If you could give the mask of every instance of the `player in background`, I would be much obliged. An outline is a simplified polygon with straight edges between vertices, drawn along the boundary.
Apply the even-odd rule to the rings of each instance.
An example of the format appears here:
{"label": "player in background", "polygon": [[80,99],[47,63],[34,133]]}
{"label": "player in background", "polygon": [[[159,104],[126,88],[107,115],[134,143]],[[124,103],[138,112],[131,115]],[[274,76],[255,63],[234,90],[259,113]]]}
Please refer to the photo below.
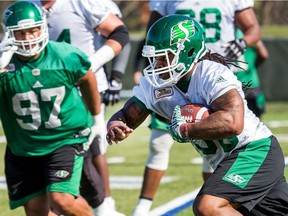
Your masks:
{"label": "player in background", "polygon": [[[200,1],[192,0],[177,0],[175,1],[150,1],[149,5],[151,13],[148,24],[148,28],[156,21],[163,16],[171,14],[183,14],[192,17],[199,21],[204,28],[204,34],[206,45],[212,52],[216,52],[234,60],[243,53],[247,46],[254,46],[260,38],[260,29],[253,10],[253,1],[239,0],[217,0],[212,2],[207,0]],[[158,188],[161,180],[167,170],[169,162],[169,152],[174,142],[166,127],[168,122],[155,113],[152,113],[152,120],[150,125],[151,133],[149,145],[150,153],[147,160],[144,175],[144,179],[139,199],[137,205],[132,214],[134,216],[143,215],[147,215],[152,205],[153,199]],[[213,170],[205,160],[203,163],[203,179],[206,180],[211,174]],[[245,36],[237,40],[235,36],[236,28],[241,29]]]}
{"label": "player in background", "polygon": [[[143,70],[148,64],[148,63],[147,59],[142,56],[142,49],[145,43],[145,38],[144,38],[138,43],[136,54],[134,60],[134,65],[133,79],[135,84],[139,84],[140,80],[140,79],[143,75]],[[147,32],[147,26],[151,26],[152,25],[148,24],[150,18],[150,14],[149,1],[146,2],[143,2],[139,11],[141,11],[139,21],[141,25],[144,29],[145,27]]]}
{"label": "player in background", "polygon": [[[29,216],[62,215],[93,216],[90,206],[79,194],[81,175],[83,166],[84,156],[94,138],[99,135],[99,130],[103,125],[97,119],[101,119],[100,110],[101,99],[95,77],[91,70],[91,63],[87,55],[77,48],[68,44],[49,41],[49,34],[45,16],[37,6],[30,2],[23,1],[13,3],[7,7],[3,14],[2,21],[4,36],[0,45],[0,60],[1,64],[0,85],[0,116],[7,142],[5,157],[5,173],[7,182],[10,208],[24,207],[25,214]],[[78,87],[83,95],[82,98],[78,92]]]}
{"label": "player in background", "polygon": [[[99,1],[85,0],[81,1],[75,0],[49,0],[47,1],[36,1],[35,3],[42,7],[46,14],[49,28],[50,39],[56,41],[65,41],[79,48],[89,56],[92,64],[92,70],[95,75],[98,82],[98,88],[100,93],[110,92],[114,77],[108,82],[103,65],[111,60],[121,52],[123,48],[129,41],[129,37],[128,32],[122,20],[114,14],[112,9],[108,0]],[[102,103],[101,108],[102,121],[103,123],[102,135],[93,141],[89,150],[89,158],[84,160],[83,176],[81,186],[81,193],[94,210],[95,215],[107,215],[112,216],[123,215],[115,210],[115,202],[110,195],[109,180],[109,171],[105,155],[107,146],[105,138],[106,131],[104,117],[104,106]],[[105,44],[100,36],[105,37]],[[118,74],[119,82],[122,77]]]}
{"label": "player in background", "polygon": [[[108,88],[105,92],[103,98],[103,104],[107,106],[107,105],[111,104],[112,106],[120,101],[120,91],[122,88],[122,80],[125,74],[126,69],[130,55],[131,47],[131,45],[129,41],[123,48],[121,52],[111,60],[111,70],[110,74],[107,70],[109,69],[104,64],[104,69],[106,73],[109,77],[108,82]],[[112,0],[106,0],[101,3],[108,5],[106,6],[110,8],[110,9],[112,13],[119,17],[122,21],[122,14],[117,4]],[[105,43],[106,39],[106,38],[99,34],[100,38],[100,42],[99,43],[100,45]]]}
{"label": "player in background", "polygon": [[[247,106],[242,84],[228,67],[229,63],[219,53],[212,53],[206,49],[202,27],[197,21],[187,16],[179,15],[168,15],[155,22],[147,33],[145,45],[142,54],[149,59],[149,65],[144,70],[144,76],[140,80],[140,84],[133,88],[134,96],[127,101],[123,107],[110,118],[107,125],[108,130],[107,139],[109,144],[118,143],[128,137],[147,117],[151,112],[155,112],[162,117],[172,121],[167,127],[173,138],[179,142],[190,142],[215,171],[203,185],[193,204],[193,211],[196,216],[203,215],[288,215],[288,187],[284,174],[284,157],[280,145],[269,129],[259,120]],[[192,103],[197,103],[209,108],[212,113],[202,121],[194,123],[187,123],[181,115],[180,106]]]}
{"label": "player in background", "polygon": [[[123,48],[120,53],[116,56],[110,61],[111,65],[107,66],[107,64],[103,65],[105,73],[108,78],[108,89],[102,92],[103,97],[101,107],[103,114],[105,113],[105,107],[109,105],[113,105],[119,102],[120,98],[120,92],[122,88],[122,80],[125,74],[127,64],[129,59],[131,47],[130,40]],[[111,196],[110,186],[109,181],[109,171],[107,161],[105,155],[99,153],[99,148],[91,148],[92,154],[93,156],[92,161],[98,172],[103,179],[105,196],[105,201],[112,209],[116,210],[116,205],[115,201]],[[119,8],[115,2],[111,0],[106,0],[101,2],[101,3],[106,5],[110,10],[114,14],[122,20],[122,14]],[[102,47],[108,39],[99,33],[95,37],[97,49]],[[108,69],[111,69],[109,74]]]}
{"label": "player in background", "polygon": [[[241,82],[245,83],[250,85],[249,88],[245,94],[245,99],[246,97],[248,107],[252,110],[255,115],[261,119],[262,116],[265,111],[265,96],[260,87],[260,82],[258,73],[257,68],[265,61],[269,58],[269,54],[262,40],[259,40],[255,46],[251,46],[246,49],[242,55],[237,58],[238,62],[237,63],[240,68],[236,68],[233,70],[235,74]],[[238,29],[236,32],[236,38],[243,38],[243,33]]]}

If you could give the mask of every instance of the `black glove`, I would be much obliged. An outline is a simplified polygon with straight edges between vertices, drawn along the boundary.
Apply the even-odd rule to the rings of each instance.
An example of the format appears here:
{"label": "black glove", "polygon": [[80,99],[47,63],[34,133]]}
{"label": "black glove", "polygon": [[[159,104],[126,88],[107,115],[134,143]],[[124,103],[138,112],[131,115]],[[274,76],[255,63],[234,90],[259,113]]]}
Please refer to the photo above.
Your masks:
{"label": "black glove", "polygon": [[[115,73],[116,72],[112,73],[111,79],[108,82],[108,89],[105,91],[103,99],[103,102],[106,106],[109,105],[110,102],[112,106],[113,105],[119,102],[120,98],[120,91],[122,88],[122,84],[121,79],[122,81],[122,76],[118,73],[117,72]],[[116,76],[114,75],[117,74]]]}
{"label": "black glove", "polygon": [[243,39],[238,39],[231,41],[224,45],[222,47],[226,48],[224,52],[226,57],[232,59],[236,59],[243,54],[246,49],[247,45],[246,41]]}

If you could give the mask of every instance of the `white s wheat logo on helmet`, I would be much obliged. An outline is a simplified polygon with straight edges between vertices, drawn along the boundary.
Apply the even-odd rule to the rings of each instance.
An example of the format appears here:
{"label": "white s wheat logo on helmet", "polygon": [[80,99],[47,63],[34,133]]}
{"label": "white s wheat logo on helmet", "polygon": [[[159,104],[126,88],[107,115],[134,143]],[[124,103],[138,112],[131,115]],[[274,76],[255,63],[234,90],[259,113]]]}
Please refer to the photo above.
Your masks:
{"label": "white s wheat logo on helmet", "polygon": [[180,42],[182,40],[184,40],[191,41],[187,38],[192,36],[195,34],[195,30],[194,23],[195,22],[191,21],[186,20],[186,21],[181,22],[174,26],[171,30],[171,37],[170,35],[171,40],[170,45]]}

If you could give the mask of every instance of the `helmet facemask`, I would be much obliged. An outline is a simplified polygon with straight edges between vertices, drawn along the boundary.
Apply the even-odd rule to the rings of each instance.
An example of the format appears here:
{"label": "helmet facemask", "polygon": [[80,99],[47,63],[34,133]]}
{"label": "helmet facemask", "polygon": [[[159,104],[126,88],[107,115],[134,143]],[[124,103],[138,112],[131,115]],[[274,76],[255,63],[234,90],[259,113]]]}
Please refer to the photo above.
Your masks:
{"label": "helmet facemask", "polygon": [[[45,47],[48,42],[48,29],[45,21],[34,22],[33,20],[21,20],[23,21],[19,21],[18,25],[14,26],[6,27],[9,36],[12,40],[13,45],[18,46],[18,50],[14,53],[20,54],[18,55],[30,57],[35,55],[41,52]],[[14,32],[20,30],[31,28],[35,28],[35,27],[39,28],[40,32],[40,36],[33,39],[25,40],[17,40],[15,37]]]}
{"label": "helmet facemask", "polygon": [[[175,50],[169,49],[155,50],[154,46],[145,45],[143,48],[142,54],[143,56],[148,58],[149,64],[150,65],[145,68],[144,69],[144,74],[149,83],[155,87],[170,86],[176,84],[185,74],[186,68],[185,64],[181,63],[179,60],[179,55],[181,51],[183,48],[184,41],[180,41],[182,42],[179,42],[178,48],[175,53]],[[167,66],[159,68],[156,68],[157,61],[157,57],[159,57],[161,56],[165,57],[167,65]],[[169,78],[164,80],[159,77],[160,75],[165,73],[169,73]],[[174,57],[170,63],[169,58],[169,53],[172,53]]]}
{"label": "helmet facemask", "polygon": [[[22,56],[29,57],[33,56],[39,53],[44,49],[48,42],[49,38],[48,29],[45,16],[41,11],[34,3],[30,2],[22,2],[16,2],[7,8],[4,13],[3,18],[2,26],[8,40],[11,45],[19,47],[15,53],[16,53]],[[34,28],[39,28],[40,32],[38,37],[32,38],[28,40],[22,40],[16,39],[15,35],[15,31],[19,31],[27,29],[31,29]],[[27,33],[32,34],[31,31]]]}

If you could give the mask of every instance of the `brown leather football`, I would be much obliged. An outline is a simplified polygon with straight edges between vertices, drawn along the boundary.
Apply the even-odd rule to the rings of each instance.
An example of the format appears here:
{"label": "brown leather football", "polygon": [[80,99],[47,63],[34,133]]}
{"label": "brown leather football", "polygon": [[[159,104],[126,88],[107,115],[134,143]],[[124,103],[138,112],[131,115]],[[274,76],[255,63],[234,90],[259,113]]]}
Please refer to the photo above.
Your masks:
{"label": "brown leather football", "polygon": [[200,104],[188,104],[181,106],[181,115],[183,116],[187,123],[191,123],[198,122],[206,118],[210,115],[210,112],[208,108]]}

